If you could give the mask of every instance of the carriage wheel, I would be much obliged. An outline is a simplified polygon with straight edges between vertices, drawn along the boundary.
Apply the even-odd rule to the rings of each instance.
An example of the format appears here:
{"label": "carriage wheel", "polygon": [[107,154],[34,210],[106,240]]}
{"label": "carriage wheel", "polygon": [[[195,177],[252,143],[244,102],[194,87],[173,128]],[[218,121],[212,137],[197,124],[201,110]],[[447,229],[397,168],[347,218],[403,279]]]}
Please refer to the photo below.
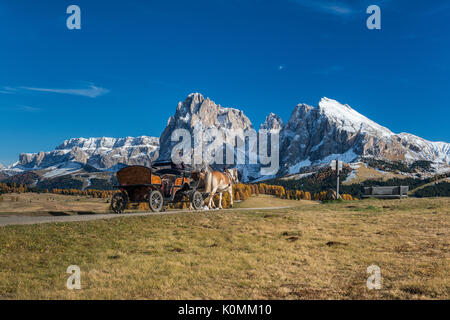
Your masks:
{"label": "carriage wheel", "polygon": [[149,199],[149,205],[150,209],[154,212],[159,212],[162,210],[164,202],[164,200],[163,196],[161,192],[157,190],[153,190],[150,194]]}
{"label": "carriage wheel", "polygon": [[203,199],[202,194],[198,191],[194,191],[191,195],[191,203],[194,209],[197,210],[201,210],[203,205]]}
{"label": "carriage wheel", "polygon": [[115,213],[119,214],[123,212],[126,209],[128,202],[127,196],[123,193],[117,193],[115,194],[114,194],[111,200],[111,210]]}

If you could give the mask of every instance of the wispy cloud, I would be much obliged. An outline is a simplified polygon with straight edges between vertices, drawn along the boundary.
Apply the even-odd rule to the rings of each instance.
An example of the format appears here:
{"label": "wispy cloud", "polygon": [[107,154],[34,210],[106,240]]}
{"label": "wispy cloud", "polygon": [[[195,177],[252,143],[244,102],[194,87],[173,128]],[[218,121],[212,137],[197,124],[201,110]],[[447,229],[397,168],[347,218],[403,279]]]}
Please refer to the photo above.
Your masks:
{"label": "wispy cloud", "polygon": [[[366,10],[368,6],[374,4],[384,8],[393,6],[397,3],[398,4],[399,0],[395,1],[391,0],[375,0],[377,1],[369,0],[287,0],[309,10],[322,13],[341,18],[354,17],[358,16],[360,14],[366,14]],[[407,3],[406,0],[402,1],[407,4]]]}
{"label": "wispy cloud", "polygon": [[70,88],[66,89],[54,88],[29,87],[20,87],[20,89],[31,91],[45,92],[63,94],[83,96],[91,98],[95,98],[103,95],[109,92],[109,90],[101,87],[98,87],[92,84],[91,84],[86,88]]}
{"label": "wispy cloud", "polygon": [[0,111],[11,112],[18,112],[33,113],[42,111],[42,109],[38,107],[35,107],[27,105],[17,105],[13,107],[0,107]]}
{"label": "wispy cloud", "polygon": [[17,91],[17,89],[15,88],[4,86],[6,87],[0,87],[0,93],[3,94],[15,94]]}
{"label": "wispy cloud", "polygon": [[287,67],[284,65],[279,65],[278,67],[278,71],[281,71],[285,69]]}
{"label": "wispy cloud", "polygon": [[292,0],[292,1],[302,6],[312,10],[321,12],[337,16],[348,16],[361,10],[360,7],[356,8],[355,5],[345,3],[345,1],[333,1],[327,0],[323,1],[315,0]]}

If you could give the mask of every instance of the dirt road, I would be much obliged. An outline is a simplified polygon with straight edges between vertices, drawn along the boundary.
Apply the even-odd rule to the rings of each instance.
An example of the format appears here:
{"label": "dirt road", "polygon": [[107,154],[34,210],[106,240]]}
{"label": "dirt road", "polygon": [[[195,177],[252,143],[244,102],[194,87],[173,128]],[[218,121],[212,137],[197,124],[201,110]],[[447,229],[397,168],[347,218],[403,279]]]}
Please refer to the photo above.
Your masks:
{"label": "dirt road", "polygon": [[[149,216],[152,215],[176,214],[185,213],[192,213],[195,211],[183,210],[173,210],[159,213],[147,212],[116,214],[99,214],[79,215],[57,216],[38,216],[8,215],[0,216],[0,226],[15,225],[24,225],[35,224],[64,222],[71,222],[88,221],[106,219],[111,219],[123,217]],[[288,206],[283,207],[247,208],[221,210],[221,212],[234,211],[265,210],[274,210],[291,208]],[[201,214],[209,211],[198,211],[198,214]]]}

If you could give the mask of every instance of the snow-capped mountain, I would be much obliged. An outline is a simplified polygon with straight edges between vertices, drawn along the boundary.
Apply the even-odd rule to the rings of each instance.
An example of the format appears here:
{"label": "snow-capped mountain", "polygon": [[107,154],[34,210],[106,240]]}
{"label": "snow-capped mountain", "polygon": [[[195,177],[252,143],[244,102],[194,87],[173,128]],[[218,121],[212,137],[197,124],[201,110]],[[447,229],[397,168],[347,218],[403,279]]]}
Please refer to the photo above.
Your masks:
{"label": "snow-capped mountain", "polygon": [[101,138],[76,138],[65,141],[54,150],[49,152],[41,152],[33,154],[20,154],[18,162],[14,165],[12,169],[28,170],[38,170],[52,167],[65,168],[72,168],[77,165],[87,165],[95,168],[99,170],[104,170],[109,169],[120,163],[125,164],[131,164],[150,165],[152,158],[159,145],[158,138],[153,137],[141,136],[142,137],[112,138],[103,137]]}
{"label": "snow-capped mountain", "polygon": [[436,164],[448,165],[450,161],[450,144],[442,142],[431,142],[416,136],[404,133],[396,134],[362,115],[348,105],[344,105],[332,99],[322,98],[316,108],[304,104],[300,104],[296,106],[288,122],[283,128],[281,132],[282,167],[281,174],[289,174],[296,173],[303,167],[323,164],[335,159],[339,159],[345,162],[351,162],[363,157],[371,157],[379,159],[411,162],[419,160],[431,161]]}
{"label": "snow-capped mountain", "polygon": [[397,141],[407,149],[404,155],[404,159],[409,161],[413,160],[428,160],[437,163],[443,163],[450,164],[450,144],[443,142],[432,142],[411,134],[407,133],[401,133],[396,135]]}

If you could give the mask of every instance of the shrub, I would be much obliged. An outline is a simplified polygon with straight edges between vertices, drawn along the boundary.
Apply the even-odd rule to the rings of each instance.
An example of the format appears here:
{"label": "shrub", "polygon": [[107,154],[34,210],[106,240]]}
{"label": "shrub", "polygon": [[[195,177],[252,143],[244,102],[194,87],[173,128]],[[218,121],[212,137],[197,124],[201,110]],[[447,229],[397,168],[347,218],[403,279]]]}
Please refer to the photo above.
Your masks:
{"label": "shrub", "polygon": [[231,200],[230,196],[228,192],[224,192],[226,193],[223,193],[222,200],[222,207],[225,208],[230,208],[231,206]]}
{"label": "shrub", "polygon": [[142,202],[144,203],[139,203],[138,210],[147,211],[149,210],[149,204],[146,202]]}
{"label": "shrub", "polygon": [[354,200],[352,196],[348,194],[343,194],[342,193],[341,198],[346,201],[350,201]]}

